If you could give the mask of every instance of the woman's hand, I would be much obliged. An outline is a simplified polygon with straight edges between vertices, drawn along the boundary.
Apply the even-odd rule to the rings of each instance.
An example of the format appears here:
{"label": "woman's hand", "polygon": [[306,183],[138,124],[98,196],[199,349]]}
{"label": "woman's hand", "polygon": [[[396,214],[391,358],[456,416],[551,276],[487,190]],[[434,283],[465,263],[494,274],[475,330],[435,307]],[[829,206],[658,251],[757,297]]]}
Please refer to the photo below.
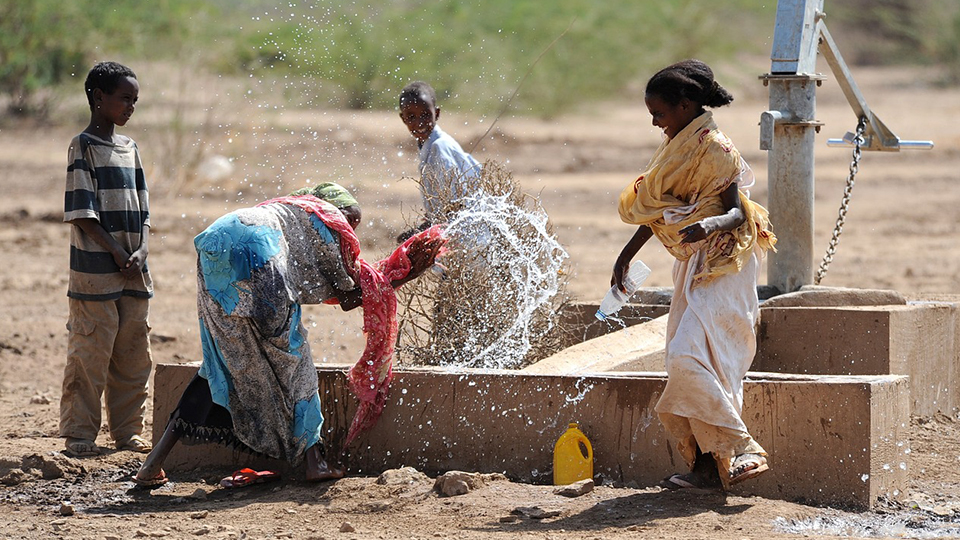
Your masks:
{"label": "woman's hand", "polygon": [[435,260],[446,243],[446,239],[439,237],[430,237],[428,238],[419,238],[411,243],[408,249],[407,255],[411,264],[411,270],[407,277],[408,280],[418,277],[435,264]]}
{"label": "woman's hand", "polygon": [[[406,254],[411,266],[410,270],[404,278],[391,281],[391,285],[395,290],[407,282],[418,277],[434,265],[438,256],[442,253],[447,240],[439,235],[422,235],[414,238],[406,248]],[[343,311],[349,311],[361,306],[363,301],[363,291],[358,282],[357,287],[350,291],[340,291],[335,294]]]}
{"label": "woman's hand", "polygon": [[746,220],[737,183],[733,182],[720,195],[724,208],[725,213],[720,215],[708,217],[681,229],[679,233],[684,235],[682,243],[693,243],[705,239],[715,232],[725,230],[732,230],[740,226]]}
{"label": "woman's hand", "polygon": [[624,291],[623,276],[626,274],[632,260],[639,250],[653,234],[652,230],[649,226],[641,225],[635,232],[633,236],[622,249],[614,265],[611,281],[611,286],[617,286],[619,290]]}
{"label": "woman's hand", "polygon": [[679,233],[684,236],[682,242],[685,243],[693,243],[705,239],[711,234],[717,230],[716,223],[715,225],[716,220],[712,218],[707,218],[694,223],[680,230]]}
{"label": "woman's hand", "polygon": [[410,229],[398,235],[397,239],[397,243],[401,244],[413,236],[428,229],[432,224],[428,219],[416,227]]}
{"label": "woman's hand", "polygon": [[616,286],[621,291],[625,291],[625,287],[623,283],[623,278],[629,268],[631,260],[620,257],[619,256],[614,265],[611,280],[611,286]]}

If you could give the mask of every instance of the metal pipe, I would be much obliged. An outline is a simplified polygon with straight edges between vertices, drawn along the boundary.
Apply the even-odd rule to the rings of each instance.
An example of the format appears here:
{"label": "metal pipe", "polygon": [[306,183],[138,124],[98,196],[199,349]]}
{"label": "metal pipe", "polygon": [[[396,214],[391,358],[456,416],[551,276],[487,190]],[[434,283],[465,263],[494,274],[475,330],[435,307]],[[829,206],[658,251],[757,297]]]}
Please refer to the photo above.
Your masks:
{"label": "metal pipe", "polygon": [[[898,145],[899,149],[920,150],[932,150],[935,145],[933,141],[911,140],[899,140]],[[853,142],[845,137],[843,138],[829,138],[827,141],[827,147],[853,147]]]}
{"label": "metal pipe", "polygon": [[814,148],[817,123],[813,120],[816,106],[815,91],[818,81],[817,77],[798,75],[769,77],[765,80],[769,87],[769,103],[771,111],[791,111],[791,121],[775,123],[773,140],[777,141],[769,151],[768,157],[769,209],[775,232],[778,237],[777,251],[770,255],[768,267],[768,283],[783,292],[791,292],[813,282]]}
{"label": "metal pipe", "polygon": [[[768,269],[768,284],[784,292],[791,292],[813,282],[814,176],[814,137],[821,124],[815,120],[815,89],[825,77],[815,73],[818,49],[836,77],[845,96],[857,116],[866,122],[862,150],[897,151],[902,148],[932,149],[932,141],[901,141],[870,110],[824,23],[823,0],[779,0],[771,56],[771,72],[761,78],[769,88],[769,109],[760,116],[760,148],[768,151],[769,210],[774,230],[778,237],[777,252],[770,254]],[[852,144],[852,133],[841,139],[829,139],[828,146]]]}
{"label": "metal pipe", "polygon": [[761,140],[761,146],[768,150],[769,209],[774,231],[778,235],[777,251],[770,254],[768,266],[768,284],[783,292],[791,292],[813,282],[814,150],[815,134],[821,124],[814,119],[816,109],[815,90],[823,77],[815,73],[818,41],[814,31],[822,14],[823,0],[779,0],[771,56],[771,72],[761,78],[769,90],[769,107],[766,116],[761,119],[762,132],[767,136],[772,126],[772,137]]}

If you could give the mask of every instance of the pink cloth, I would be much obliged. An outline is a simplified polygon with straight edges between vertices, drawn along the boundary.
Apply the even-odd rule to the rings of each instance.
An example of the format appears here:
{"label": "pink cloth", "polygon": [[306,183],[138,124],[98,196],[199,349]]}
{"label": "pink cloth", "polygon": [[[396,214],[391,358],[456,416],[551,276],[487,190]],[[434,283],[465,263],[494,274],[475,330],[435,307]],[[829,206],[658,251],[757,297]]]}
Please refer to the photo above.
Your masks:
{"label": "pink cloth", "polygon": [[[359,360],[348,373],[350,388],[360,401],[358,409],[351,423],[344,446],[349,445],[361,432],[374,426],[382,413],[392,377],[392,365],[398,330],[396,293],[390,282],[407,277],[412,266],[407,255],[411,245],[423,239],[442,236],[442,228],[434,226],[412,237],[399,246],[389,257],[372,265],[361,258],[359,240],[341,212],[334,206],[311,195],[280,197],[260,204],[282,203],[296,206],[316,215],[327,226],[339,234],[341,251],[345,265],[363,291],[362,303],[366,346]],[[337,303],[337,299],[331,299],[328,303]]]}

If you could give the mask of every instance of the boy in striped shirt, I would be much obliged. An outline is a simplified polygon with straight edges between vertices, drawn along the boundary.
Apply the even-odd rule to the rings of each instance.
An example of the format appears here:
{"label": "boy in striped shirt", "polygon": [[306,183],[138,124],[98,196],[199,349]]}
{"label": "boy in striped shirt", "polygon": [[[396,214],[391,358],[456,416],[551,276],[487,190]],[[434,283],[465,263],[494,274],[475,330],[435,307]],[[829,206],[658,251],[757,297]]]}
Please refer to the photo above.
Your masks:
{"label": "boy in striped shirt", "polygon": [[108,427],[117,449],[148,453],[152,446],[142,437],[148,378],[153,364],[149,344],[148,303],[153,294],[153,284],[147,265],[149,225],[148,192],[136,143],[128,137],[115,133],[115,126],[124,126],[133,114],[140,88],[133,70],[114,62],[96,63],[85,80],[85,90],[91,110],[91,121],[84,131],[73,139],[69,148],[63,221],[71,225],[70,250],[68,348],[60,408],[60,435],[66,438],[66,453],[76,456],[92,456],[101,453],[95,441],[101,425],[101,395],[105,395]]}

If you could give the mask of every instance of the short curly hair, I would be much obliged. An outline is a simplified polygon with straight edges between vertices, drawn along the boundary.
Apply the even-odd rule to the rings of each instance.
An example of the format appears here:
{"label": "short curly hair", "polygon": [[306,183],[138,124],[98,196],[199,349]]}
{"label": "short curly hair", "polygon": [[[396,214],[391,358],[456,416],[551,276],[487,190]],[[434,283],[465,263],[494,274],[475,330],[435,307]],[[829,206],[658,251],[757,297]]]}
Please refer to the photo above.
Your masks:
{"label": "short curly hair", "polygon": [[137,78],[135,73],[128,67],[119,63],[110,61],[98,62],[90,71],[87,76],[84,85],[86,95],[91,109],[94,107],[94,99],[93,94],[95,89],[100,89],[103,93],[111,94],[115,91],[123,77]]}
{"label": "short curly hair", "polygon": [[399,104],[401,108],[406,104],[411,103],[422,102],[431,107],[436,108],[437,97],[434,88],[429,84],[423,81],[414,81],[405,86],[402,90],[399,97]]}

